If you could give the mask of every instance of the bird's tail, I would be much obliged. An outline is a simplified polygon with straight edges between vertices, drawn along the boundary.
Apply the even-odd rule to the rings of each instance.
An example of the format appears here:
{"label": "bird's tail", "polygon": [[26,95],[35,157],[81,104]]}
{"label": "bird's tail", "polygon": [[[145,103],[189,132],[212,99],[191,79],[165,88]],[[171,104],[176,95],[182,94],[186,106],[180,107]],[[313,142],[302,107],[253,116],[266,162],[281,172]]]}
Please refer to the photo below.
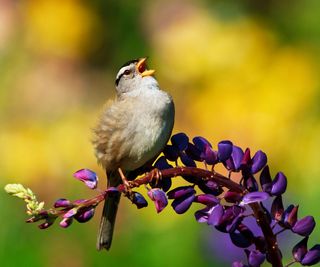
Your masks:
{"label": "bird's tail", "polygon": [[[106,197],[103,209],[97,240],[97,249],[100,250],[104,248],[109,250],[111,246],[114,228],[118,205],[120,201],[121,193],[115,192],[111,195]],[[119,173],[116,171],[107,173],[108,179],[108,187],[117,186],[121,183],[121,179]]]}

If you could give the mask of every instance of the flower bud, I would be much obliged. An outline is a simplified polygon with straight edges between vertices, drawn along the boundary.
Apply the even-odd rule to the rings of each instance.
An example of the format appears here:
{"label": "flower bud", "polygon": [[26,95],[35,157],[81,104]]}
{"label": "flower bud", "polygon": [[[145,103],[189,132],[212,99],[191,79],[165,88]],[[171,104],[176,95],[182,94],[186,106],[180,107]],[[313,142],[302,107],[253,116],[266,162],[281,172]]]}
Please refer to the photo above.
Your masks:
{"label": "flower bud", "polygon": [[76,172],[75,172],[73,176],[77,179],[83,182],[91,189],[95,189],[97,186],[98,181],[98,177],[97,177],[96,173],[88,169],[82,169]]}
{"label": "flower bud", "polygon": [[154,188],[147,191],[149,192],[147,193],[151,200],[154,201],[157,213],[161,212],[168,204],[167,196],[166,195],[164,191],[158,188]]}

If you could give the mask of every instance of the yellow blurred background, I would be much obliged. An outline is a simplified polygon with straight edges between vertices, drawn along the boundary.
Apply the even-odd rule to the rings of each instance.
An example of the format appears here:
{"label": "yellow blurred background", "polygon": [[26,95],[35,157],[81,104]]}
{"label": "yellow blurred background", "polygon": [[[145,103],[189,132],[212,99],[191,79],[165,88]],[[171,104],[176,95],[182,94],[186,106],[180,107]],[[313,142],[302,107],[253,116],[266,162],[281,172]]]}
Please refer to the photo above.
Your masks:
{"label": "yellow blurred background", "polygon": [[[282,170],[287,176],[289,182],[284,204],[300,204],[299,217],[312,214],[319,224],[320,211],[318,207],[320,189],[317,183],[320,178],[320,86],[319,70],[320,44],[320,2],[313,0],[276,1],[170,0],[142,1],[66,0],[62,1],[46,0],[0,0],[0,188],[7,183],[22,183],[31,188],[48,207],[59,197],[74,199],[87,197],[94,194],[72,178],[72,172],[85,167],[97,171],[104,186],[104,174],[96,162],[90,142],[92,127],[105,100],[113,96],[115,75],[122,64],[131,59],[149,55],[149,66],[155,69],[160,86],[173,96],[177,111],[174,133],[182,131],[191,137],[198,135],[204,136],[215,144],[221,140],[229,139],[238,145],[256,150],[261,149],[267,153],[272,174]],[[24,204],[0,191],[0,211],[2,219],[0,230],[0,250],[1,266],[66,266],[71,267],[94,266],[229,266],[235,258],[224,258],[211,247],[212,240],[220,244],[212,229],[195,221],[193,214],[195,207],[182,216],[176,215],[169,207],[157,216],[153,206],[138,211],[126,200],[122,200],[111,252],[97,252],[94,247],[100,214],[87,224],[74,223],[69,229],[62,229],[56,224],[46,230],[38,230],[36,225],[25,225]],[[320,231],[318,226],[310,239],[310,246],[319,241]],[[290,258],[290,246],[284,250],[286,259]]]}

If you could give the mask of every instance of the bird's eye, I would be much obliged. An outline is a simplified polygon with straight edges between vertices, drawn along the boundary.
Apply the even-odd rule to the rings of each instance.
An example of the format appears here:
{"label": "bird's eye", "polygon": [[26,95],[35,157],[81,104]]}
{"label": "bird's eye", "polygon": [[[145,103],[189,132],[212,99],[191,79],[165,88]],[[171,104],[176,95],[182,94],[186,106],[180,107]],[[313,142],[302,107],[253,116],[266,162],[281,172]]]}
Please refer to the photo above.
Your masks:
{"label": "bird's eye", "polygon": [[132,72],[129,70],[125,70],[124,73],[124,75],[128,75]]}

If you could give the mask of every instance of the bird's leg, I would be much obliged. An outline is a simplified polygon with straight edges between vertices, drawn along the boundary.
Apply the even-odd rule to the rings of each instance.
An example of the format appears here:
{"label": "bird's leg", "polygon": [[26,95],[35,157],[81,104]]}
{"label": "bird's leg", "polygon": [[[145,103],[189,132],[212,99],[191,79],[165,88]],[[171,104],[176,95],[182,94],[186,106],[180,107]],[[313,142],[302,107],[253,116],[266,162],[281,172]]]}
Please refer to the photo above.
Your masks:
{"label": "bird's leg", "polygon": [[149,173],[151,174],[151,178],[150,181],[152,184],[153,182],[155,186],[159,186],[158,185],[162,178],[162,174],[160,170],[156,168],[152,169]]}
{"label": "bird's leg", "polygon": [[121,168],[118,168],[118,171],[121,178],[124,186],[125,186],[126,190],[130,195],[131,191],[131,187]]}

